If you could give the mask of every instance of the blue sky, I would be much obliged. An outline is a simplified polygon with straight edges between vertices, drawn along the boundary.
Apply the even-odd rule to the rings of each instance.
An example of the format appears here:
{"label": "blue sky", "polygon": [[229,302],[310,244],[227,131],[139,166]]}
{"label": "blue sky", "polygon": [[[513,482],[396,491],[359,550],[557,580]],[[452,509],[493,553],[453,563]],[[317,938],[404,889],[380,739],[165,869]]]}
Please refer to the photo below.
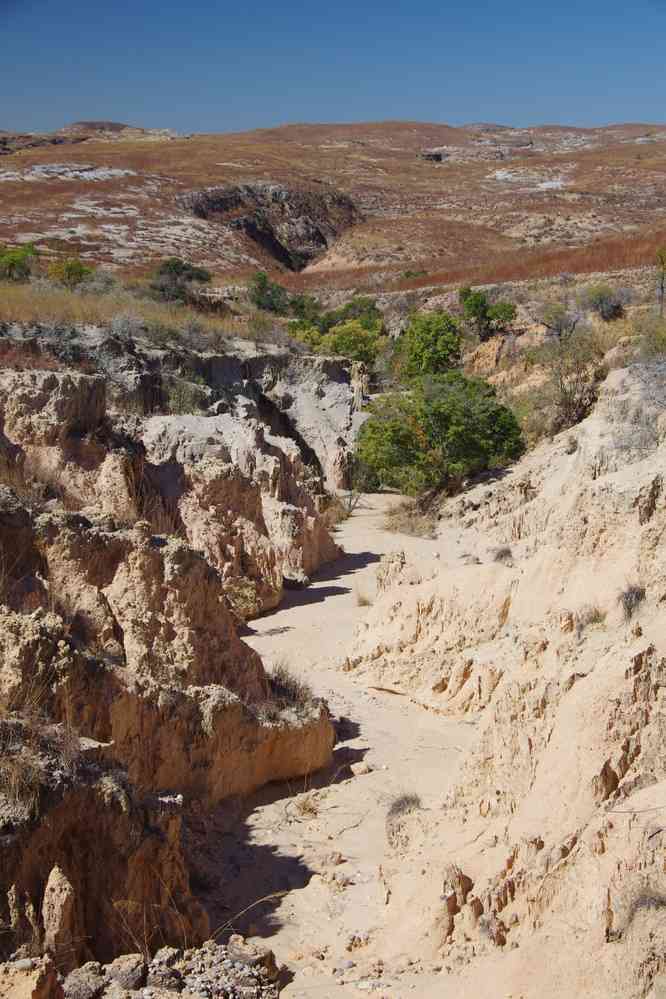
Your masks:
{"label": "blue sky", "polygon": [[569,123],[583,125],[624,121],[666,122],[665,76],[666,0],[635,0],[634,4],[561,1],[546,7],[537,1],[480,2],[343,0],[321,3],[287,0],[281,3],[150,0],[0,0],[0,129],[49,130],[75,120],[98,118],[194,132],[240,130],[286,123],[404,119],[441,122],[492,121],[510,124]]}

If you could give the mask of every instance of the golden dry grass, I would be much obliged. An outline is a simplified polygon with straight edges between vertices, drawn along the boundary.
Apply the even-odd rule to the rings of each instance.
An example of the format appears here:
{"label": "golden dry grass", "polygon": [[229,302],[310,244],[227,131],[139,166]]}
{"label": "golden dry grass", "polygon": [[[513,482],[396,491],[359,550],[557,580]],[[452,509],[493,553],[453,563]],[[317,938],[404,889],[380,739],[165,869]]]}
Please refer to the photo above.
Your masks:
{"label": "golden dry grass", "polygon": [[136,297],[128,291],[120,290],[104,295],[72,292],[64,288],[48,287],[32,284],[16,284],[0,282],[0,322],[32,324],[79,325],[106,325],[119,316],[132,317],[147,327],[181,330],[189,325],[195,325],[205,333],[215,335],[247,335],[247,329],[238,320],[214,318],[187,306],[171,303],[162,303]]}

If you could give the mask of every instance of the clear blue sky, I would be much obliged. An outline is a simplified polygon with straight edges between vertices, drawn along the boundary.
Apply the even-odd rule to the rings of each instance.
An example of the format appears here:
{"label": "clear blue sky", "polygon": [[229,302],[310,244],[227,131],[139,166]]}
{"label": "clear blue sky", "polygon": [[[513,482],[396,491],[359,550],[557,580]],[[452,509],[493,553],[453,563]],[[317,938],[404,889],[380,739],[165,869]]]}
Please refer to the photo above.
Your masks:
{"label": "clear blue sky", "polygon": [[290,1],[136,0],[0,0],[0,129],[49,130],[75,120],[98,118],[187,131],[228,131],[270,126],[282,123],[403,119],[457,123],[485,120],[520,125],[544,123],[596,124],[631,120],[657,122],[666,121],[666,0],[559,2],[546,5],[536,0],[446,2],[442,0],[325,0],[321,2]]}

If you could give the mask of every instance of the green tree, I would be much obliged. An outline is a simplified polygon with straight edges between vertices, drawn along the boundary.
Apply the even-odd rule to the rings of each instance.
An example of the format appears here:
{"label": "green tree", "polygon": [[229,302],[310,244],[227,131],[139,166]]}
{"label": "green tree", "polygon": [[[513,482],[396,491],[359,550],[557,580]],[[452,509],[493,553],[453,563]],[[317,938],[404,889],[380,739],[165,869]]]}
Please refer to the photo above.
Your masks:
{"label": "green tree", "polygon": [[78,258],[67,258],[55,261],[48,265],[47,271],[48,277],[53,281],[72,289],[76,287],[93,274],[93,269],[87,266]]}
{"label": "green tree", "polygon": [[467,378],[459,371],[450,371],[417,384],[411,392],[387,396],[372,405],[370,417],[363,426],[358,439],[357,454],[360,461],[375,474],[381,483],[412,495],[418,495],[429,489],[456,491],[465,477],[493,467],[501,467],[519,456],[525,448],[518,423],[510,409],[498,402],[494,389],[481,379]]}
{"label": "green tree", "polygon": [[459,300],[463,308],[463,313],[465,320],[472,324],[482,342],[493,336],[504,332],[515,319],[517,310],[511,302],[504,300],[491,303],[486,293],[479,290],[474,290],[469,287],[464,287],[459,290]]}
{"label": "green tree", "polygon": [[443,373],[458,365],[461,359],[461,334],[459,325],[455,319],[445,312],[415,314],[411,319],[398,345],[396,354],[399,373],[409,378],[419,377]]}
{"label": "green tree", "polygon": [[360,319],[350,319],[335,326],[327,333],[322,336],[320,352],[341,355],[351,360],[364,362],[369,365],[373,364],[376,359],[380,346],[381,332],[377,329],[369,329],[363,326]]}
{"label": "green tree", "polygon": [[33,244],[29,243],[18,247],[0,247],[0,279],[15,282],[24,282],[29,280],[34,262],[37,260],[38,254]]}

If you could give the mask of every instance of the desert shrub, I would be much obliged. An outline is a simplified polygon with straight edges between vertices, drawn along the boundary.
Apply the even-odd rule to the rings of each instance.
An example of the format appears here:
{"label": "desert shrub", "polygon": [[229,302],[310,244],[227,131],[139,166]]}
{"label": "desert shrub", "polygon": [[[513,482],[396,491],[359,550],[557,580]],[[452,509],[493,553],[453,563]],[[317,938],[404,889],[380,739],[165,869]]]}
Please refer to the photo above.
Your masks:
{"label": "desert shrub", "polygon": [[290,302],[289,294],[283,287],[271,280],[265,272],[261,271],[255,274],[251,280],[248,287],[250,301],[259,309],[279,315],[288,315]]}
{"label": "desert shrub", "polygon": [[54,261],[48,265],[47,272],[49,279],[57,284],[60,284],[70,289],[74,289],[93,274],[93,269],[87,266],[78,257],[71,257]]}
{"label": "desert shrub", "polygon": [[588,415],[597,399],[599,385],[607,373],[602,360],[607,348],[604,337],[584,327],[578,327],[572,334],[549,338],[549,342],[531,354],[531,363],[543,370],[544,380],[538,387],[522,392],[513,399],[511,405],[519,420],[528,443],[533,444],[545,436],[551,436],[578,423]]}
{"label": "desert shrub", "polygon": [[575,616],[576,630],[579,637],[588,627],[600,626],[605,622],[607,614],[599,606],[592,604],[584,606],[578,610]]}
{"label": "desert shrub", "polygon": [[508,546],[501,546],[493,550],[492,557],[494,562],[504,564],[512,563],[513,556],[512,549]]}
{"label": "desert shrub", "polygon": [[638,583],[628,583],[618,596],[618,604],[620,605],[625,621],[629,621],[634,616],[640,605],[645,600],[646,594],[645,587]]}
{"label": "desert shrub", "polygon": [[420,797],[413,793],[405,793],[395,798],[392,802],[387,812],[387,818],[395,818],[414,811],[421,809],[422,805]]}
{"label": "desert shrub", "polygon": [[156,298],[166,302],[179,302],[186,303],[192,300],[192,284],[210,283],[212,276],[210,272],[204,268],[192,264],[177,257],[170,257],[160,263],[155,272],[149,286]]}
{"label": "desert shrub", "polygon": [[610,285],[603,283],[589,285],[583,289],[579,297],[579,301],[582,307],[597,314],[600,318],[606,322],[621,318],[624,314],[625,306],[631,301],[631,292],[627,289],[613,289]]}
{"label": "desert shrub", "polygon": [[524,449],[520,428],[512,412],[497,400],[495,390],[481,379],[464,377],[460,372],[450,372],[416,385],[411,392],[387,395],[371,406],[369,419],[363,425],[357,442],[357,455],[383,485],[395,488],[414,497],[430,489],[456,491],[466,476],[494,467],[503,466],[518,457]]}
{"label": "desert shrub", "polygon": [[355,600],[356,606],[361,607],[367,607],[372,606],[373,601],[372,600],[365,591],[355,588]]}
{"label": "desert shrub", "polygon": [[397,346],[396,355],[398,372],[402,377],[410,378],[441,374],[457,366],[461,359],[461,334],[459,325],[453,317],[445,312],[415,314],[411,319]]}
{"label": "desert shrub", "polygon": [[16,282],[25,282],[29,280],[38,255],[37,251],[33,244],[29,243],[18,247],[0,247],[0,280]]}
{"label": "desert shrub", "polygon": [[462,307],[465,320],[474,328],[481,341],[485,341],[494,335],[504,332],[515,319],[517,310],[513,303],[505,300],[498,300],[492,303],[487,293],[467,286],[459,289],[459,300]]}
{"label": "desert shrub", "polygon": [[604,346],[585,330],[581,331],[559,339],[545,348],[544,358],[548,371],[554,399],[553,432],[557,432],[578,423],[588,415],[597,397],[599,383],[606,374],[602,361]]}
{"label": "desert shrub", "polygon": [[580,312],[572,309],[560,302],[547,302],[539,305],[535,318],[549,330],[559,336],[572,334],[581,320]]}
{"label": "desert shrub", "polygon": [[279,662],[269,677],[265,700],[251,706],[256,715],[263,720],[273,722],[280,722],[283,718],[284,712],[291,711],[299,717],[307,717],[321,702],[315,696],[309,685],[297,677],[284,662]]}
{"label": "desert shrub", "polygon": [[404,824],[404,819],[411,814],[421,810],[422,804],[420,797],[413,793],[405,793],[395,798],[387,810],[385,825],[387,840],[391,848],[407,847],[409,843],[409,837]]}
{"label": "desert shrub", "polygon": [[656,316],[643,316],[635,325],[635,331],[640,337],[639,343],[641,356],[646,360],[662,357],[666,352],[666,319]]}
{"label": "desert shrub", "polygon": [[91,272],[78,287],[79,290],[92,295],[108,295],[119,288],[119,283],[116,277],[111,272],[98,268]]}
{"label": "desert shrub", "polygon": [[393,533],[399,533],[415,537],[427,538],[431,540],[435,539],[438,520],[437,513],[433,504],[429,504],[425,510],[419,501],[411,500],[405,500],[395,505],[388,510],[384,519],[384,528]]}

